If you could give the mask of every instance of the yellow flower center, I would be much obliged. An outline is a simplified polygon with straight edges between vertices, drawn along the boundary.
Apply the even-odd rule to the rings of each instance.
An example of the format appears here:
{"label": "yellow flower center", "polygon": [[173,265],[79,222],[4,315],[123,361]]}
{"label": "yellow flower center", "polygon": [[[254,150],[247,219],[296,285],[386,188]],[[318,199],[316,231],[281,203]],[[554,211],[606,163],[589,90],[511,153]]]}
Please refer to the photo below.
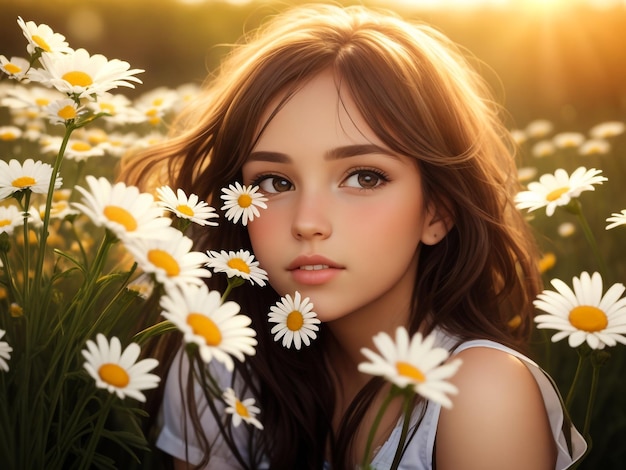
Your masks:
{"label": "yellow flower center", "polygon": [[20,305],[16,304],[18,303],[12,302],[9,308],[9,312],[12,317],[17,318],[21,317],[23,314],[23,309]]}
{"label": "yellow flower center", "polygon": [[11,221],[8,219],[0,219],[0,227],[2,227],[7,226],[11,224]]}
{"label": "yellow flower center", "polygon": [[12,181],[12,186],[15,187],[20,188],[24,188],[32,186],[36,184],[36,180],[33,178],[29,176],[22,176]]}
{"label": "yellow flower center", "polygon": [[288,314],[286,321],[286,325],[289,330],[294,331],[298,331],[302,328],[304,321],[302,314],[298,310],[294,310]]}
{"label": "yellow flower center", "polygon": [[69,83],[73,86],[87,87],[93,84],[93,81],[90,75],[82,71],[71,71],[64,74],[61,78]]}
{"label": "yellow flower center", "polygon": [[85,142],[76,142],[72,143],[71,148],[73,150],[82,152],[91,150],[92,146]]}
{"label": "yellow flower center", "polygon": [[250,269],[248,265],[245,261],[240,258],[233,258],[228,261],[227,264],[230,268],[235,269],[241,272],[248,274],[250,273]]}
{"label": "yellow flower center", "polygon": [[146,116],[151,117],[157,116],[159,112],[157,109],[153,108],[150,109],[145,112],[145,114]]}
{"label": "yellow flower center", "polygon": [[222,335],[220,330],[216,324],[209,318],[204,315],[197,313],[190,313],[187,317],[187,324],[191,327],[194,334],[203,337],[208,346],[218,346],[222,340]]}
{"label": "yellow flower center", "polygon": [[161,106],[163,103],[163,99],[161,98],[157,98],[153,100],[152,104],[157,107]]}
{"label": "yellow flower center", "polygon": [[17,134],[14,132],[10,131],[6,131],[1,133],[0,134],[0,140],[9,141],[15,140],[17,138]]}
{"label": "yellow flower center", "polygon": [[137,229],[137,222],[135,218],[125,209],[121,207],[117,206],[110,205],[105,207],[103,211],[104,216],[111,221],[121,224],[125,229],[126,231],[131,232]]}
{"label": "yellow flower center", "polygon": [[16,74],[22,71],[22,68],[12,63],[8,63],[4,65],[5,70],[10,74]]}
{"label": "yellow flower center", "polygon": [[51,52],[51,49],[47,42],[40,36],[38,35],[32,35],[32,39],[35,44],[46,52]]}
{"label": "yellow flower center", "polygon": [[128,374],[125,369],[116,364],[112,363],[106,363],[101,366],[98,371],[100,378],[105,382],[109,384],[119,388],[123,388],[127,386],[130,382],[130,378]]}
{"label": "yellow flower center", "polygon": [[235,408],[237,414],[245,418],[249,418],[250,416],[249,412],[247,408],[241,401],[237,400],[236,399]]}
{"label": "yellow flower center", "polygon": [[36,104],[41,107],[48,106],[46,105],[50,104],[50,100],[46,98],[37,98],[35,101]]}
{"label": "yellow flower center", "polygon": [[400,361],[396,363],[396,369],[399,375],[412,379],[413,381],[421,383],[425,381],[426,377],[423,372],[411,364],[406,362]]}
{"label": "yellow flower center", "polygon": [[252,203],[252,199],[250,195],[246,194],[241,194],[238,198],[238,205],[242,208],[246,209],[245,208],[249,207]]}
{"label": "yellow flower center", "polygon": [[539,261],[538,266],[541,273],[544,273],[551,269],[555,266],[556,262],[556,257],[554,253],[550,252],[547,252]]}
{"label": "yellow flower center", "polygon": [[583,331],[592,332],[600,331],[606,328],[608,324],[608,319],[604,311],[594,306],[588,306],[584,305],[582,306],[577,306],[571,310],[568,318],[571,324],[576,328]]}
{"label": "yellow flower center", "polygon": [[150,262],[154,265],[164,270],[169,277],[176,276],[180,273],[180,267],[175,258],[167,252],[163,250],[157,249],[149,250],[147,257]]}
{"label": "yellow flower center", "polygon": [[546,199],[551,202],[556,200],[561,197],[564,193],[568,192],[571,189],[568,187],[563,187],[554,190],[547,194]]}
{"label": "yellow flower center", "polygon": [[99,105],[101,111],[113,115],[115,115],[115,107],[113,104],[109,103],[102,103],[102,101]]}
{"label": "yellow flower center", "polygon": [[68,105],[60,109],[57,114],[60,117],[65,120],[73,119],[76,118],[77,112],[76,114],[76,109],[73,107]]}
{"label": "yellow flower center", "polygon": [[181,213],[187,216],[191,217],[194,215],[194,211],[187,205],[181,204],[176,207],[176,210]]}

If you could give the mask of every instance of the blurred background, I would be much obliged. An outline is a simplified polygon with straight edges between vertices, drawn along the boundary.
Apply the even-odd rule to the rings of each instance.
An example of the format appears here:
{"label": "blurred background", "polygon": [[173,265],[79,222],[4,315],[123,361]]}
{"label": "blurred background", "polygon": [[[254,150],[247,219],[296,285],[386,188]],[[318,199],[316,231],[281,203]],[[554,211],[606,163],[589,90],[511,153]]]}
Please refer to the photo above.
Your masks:
{"label": "blurred background", "polygon": [[[491,85],[498,101],[505,107],[507,124],[511,130],[525,130],[536,120],[547,120],[551,126],[550,134],[575,132],[586,135],[593,126],[608,121],[626,122],[626,0],[363,0],[331,2],[348,5],[356,3],[393,9],[405,17],[429,23],[453,39],[478,59],[481,72]],[[7,56],[26,56],[25,41],[16,22],[18,16],[38,24],[44,23],[65,36],[70,46],[129,62],[132,68],[146,69],[140,76],[144,83],[135,90],[121,89],[115,90],[132,98],[159,86],[174,87],[190,82],[200,84],[228,50],[228,46],[273,14],[304,1],[220,0],[0,0],[0,54]],[[606,216],[626,208],[626,193],[621,186],[626,176],[626,135],[613,136],[610,151],[585,155],[571,149],[561,149],[542,159],[533,151],[534,137],[525,132],[521,141],[520,166],[535,168],[537,177],[561,167],[570,172],[580,166],[602,169],[609,181],[580,197],[586,215],[605,257],[609,261],[611,275],[606,284],[626,281],[626,252],[624,227],[605,232]],[[626,347],[618,344],[602,373],[591,432],[594,439],[593,452],[580,468],[591,470],[623,470],[626,466]],[[556,261],[546,268],[546,283],[555,276],[568,284],[584,270],[592,272],[597,267],[581,229],[565,230],[563,225],[576,227],[575,216],[562,211],[548,219],[542,211],[537,211],[532,222],[543,250],[555,256]],[[550,336],[538,335],[536,341],[537,354],[565,393],[578,357],[564,342],[545,348]],[[577,423],[583,418],[587,381],[580,392],[580,410],[572,415]]]}

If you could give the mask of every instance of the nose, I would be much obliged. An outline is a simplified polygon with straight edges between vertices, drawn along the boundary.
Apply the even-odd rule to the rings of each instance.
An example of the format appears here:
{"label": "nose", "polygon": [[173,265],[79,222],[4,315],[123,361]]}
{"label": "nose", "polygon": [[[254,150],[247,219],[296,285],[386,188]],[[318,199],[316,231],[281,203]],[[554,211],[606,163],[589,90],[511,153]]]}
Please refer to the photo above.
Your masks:
{"label": "nose", "polygon": [[298,200],[293,217],[292,226],[292,234],[297,240],[320,239],[326,239],[331,235],[332,231],[330,205],[328,199],[318,192],[307,194],[301,194]]}

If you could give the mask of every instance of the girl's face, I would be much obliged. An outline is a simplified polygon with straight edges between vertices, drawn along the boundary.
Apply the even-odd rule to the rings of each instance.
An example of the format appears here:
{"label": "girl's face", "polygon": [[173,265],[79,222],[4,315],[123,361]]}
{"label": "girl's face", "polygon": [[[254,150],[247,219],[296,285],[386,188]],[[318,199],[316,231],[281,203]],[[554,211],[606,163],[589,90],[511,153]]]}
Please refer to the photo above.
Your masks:
{"label": "girl's face", "polygon": [[430,237],[437,222],[431,223],[432,215],[424,206],[420,174],[415,160],[394,153],[375,136],[344,89],[341,101],[332,74],[324,72],[305,85],[282,107],[267,126],[243,168],[244,183],[258,185],[269,199],[267,208],[248,225],[252,247],[261,267],[266,270],[272,287],[281,295],[298,291],[313,302],[314,310],[322,321],[328,322],[368,311],[380,317],[408,314],[417,268],[417,249],[421,241],[435,243]]}

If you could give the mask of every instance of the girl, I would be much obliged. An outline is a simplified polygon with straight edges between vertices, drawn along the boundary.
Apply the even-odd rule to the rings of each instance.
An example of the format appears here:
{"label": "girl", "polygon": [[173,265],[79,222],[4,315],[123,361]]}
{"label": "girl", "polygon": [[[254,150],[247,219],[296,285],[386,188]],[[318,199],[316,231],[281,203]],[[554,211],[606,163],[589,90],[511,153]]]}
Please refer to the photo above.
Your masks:
{"label": "girl", "polygon": [[[373,335],[405,326],[411,334],[437,332],[438,342],[463,363],[451,381],[459,389],[450,410],[416,397],[411,435],[399,466],[403,469],[472,470],[565,469],[585,451],[579,434],[565,421],[557,393],[541,370],[524,355],[532,322],[532,301],[541,288],[532,236],[511,200],[517,189],[516,171],[508,139],[484,83],[451,41],[427,26],[409,24],[390,13],[374,12],[361,7],[301,6],[277,17],[227,57],[218,75],[209,81],[202,97],[180,118],[177,135],[144,158],[132,161],[127,173],[134,182],[152,183],[155,175],[218,206],[221,189],[235,182],[259,186],[269,206],[246,226],[222,222],[219,228],[199,231],[194,235],[200,250],[252,250],[269,277],[271,288],[247,284],[232,291],[231,297],[252,320],[258,339],[257,353],[230,373],[214,360],[208,367],[223,388],[233,387],[239,397],[253,397],[259,405],[262,428],[222,425],[224,408],[205,394],[184,354],[171,362],[162,404],[162,424],[156,445],[175,458],[177,468],[349,469],[360,463],[374,418],[390,386],[357,370],[363,347],[372,348]],[[310,298],[321,322],[317,340],[299,350],[287,349],[273,339],[266,315],[280,297],[297,291]],[[401,403],[392,402],[374,436],[373,468],[390,468],[398,443]],[[208,286],[224,292],[226,279],[213,275]],[[171,344],[161,350],[172,356]]]}

